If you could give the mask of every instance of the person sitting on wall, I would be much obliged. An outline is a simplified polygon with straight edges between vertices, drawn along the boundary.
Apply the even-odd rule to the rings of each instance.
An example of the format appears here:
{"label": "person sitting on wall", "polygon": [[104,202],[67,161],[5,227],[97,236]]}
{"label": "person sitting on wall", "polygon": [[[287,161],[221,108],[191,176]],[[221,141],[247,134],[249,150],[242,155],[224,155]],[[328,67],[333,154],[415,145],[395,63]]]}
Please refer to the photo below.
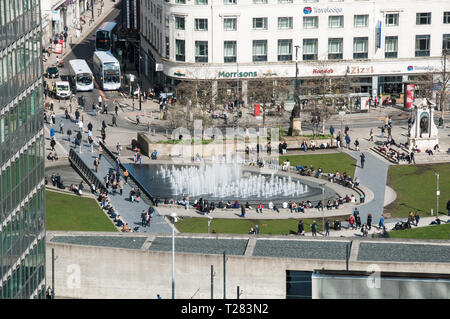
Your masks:
{"label": "person sitting on wall", "polygon": [[151,155],[151,159],[153,160],[157,160],[157,153],[158,155],[157,150],[154,150],[152,154]]}

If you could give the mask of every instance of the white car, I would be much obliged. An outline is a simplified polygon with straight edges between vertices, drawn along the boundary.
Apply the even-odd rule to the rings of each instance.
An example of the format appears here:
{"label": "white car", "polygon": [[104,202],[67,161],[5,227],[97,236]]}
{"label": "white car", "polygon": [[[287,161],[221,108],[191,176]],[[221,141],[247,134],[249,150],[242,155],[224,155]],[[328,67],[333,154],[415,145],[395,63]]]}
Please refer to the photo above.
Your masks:
{"label": "white car", "polygon": [[70,98],[71,94],[70,85],[68,81],[59,81],[61,82],[56,82],[56,96],[63,99]]}

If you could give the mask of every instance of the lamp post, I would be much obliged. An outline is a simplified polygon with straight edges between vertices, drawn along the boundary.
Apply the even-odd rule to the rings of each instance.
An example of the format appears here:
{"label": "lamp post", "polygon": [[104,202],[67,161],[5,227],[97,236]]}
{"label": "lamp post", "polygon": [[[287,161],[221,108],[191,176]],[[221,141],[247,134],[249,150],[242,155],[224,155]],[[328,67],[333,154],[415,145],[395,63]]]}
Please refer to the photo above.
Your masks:
{"label": "lamp post", "polygon": [[177,214],[175,213],[171,213],[170,217],[171,216],[173,220],[172,231],[172,299],[175,299],[175,235],[174,237],[175,224],[177,221]]}
{"label": "lamp post", "polygon": [[209,218],[208,223],[208,235],[210,232],[210,225],[212,221],[214,218],[208,215],[207,217]]}
{"label": "lamp post", "polygon": [[439,212],[439,197],[440,193],[439,186],[439,172],[435,173],[435,174],[437,178],[437,182],[436,199],[436,208],[437,206],[436,212],[436,216],[438,216]]}
{"label": "lamp post", "polygon": [[296,68],[295,75],[295,94],[294,98],[295,104],[298,104],[299,100],[298,102],[298,49],[301,47],[298,45],[295,46],[296,51],[295,60],[296,60],[295,63]]}
{"label": "lamp post", "polygon": [[321,185],[322,193],[322,218],[323,230],[322,230],[324,233],[325,229],[324,214],[324,184]]}

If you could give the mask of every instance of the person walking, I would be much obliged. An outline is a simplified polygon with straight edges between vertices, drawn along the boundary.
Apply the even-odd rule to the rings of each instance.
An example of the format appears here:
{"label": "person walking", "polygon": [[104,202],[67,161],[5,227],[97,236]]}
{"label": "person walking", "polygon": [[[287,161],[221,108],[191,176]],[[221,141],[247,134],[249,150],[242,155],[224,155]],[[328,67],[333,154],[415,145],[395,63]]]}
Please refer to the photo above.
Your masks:
{"label": "person walking", "polygon": [[369,231],[370,231],[372,222],[372,216],[370,212],[367,217],[367,226]]}
{"label": "person walking", "polygon": [[120,142],[117,142],[116,149],[118,156],[120,156],[121,147],[119,143]]}
{"label": "person walking", "polygon": [[330,132],[330,135],[334,137],[334,134],[335,130],[333,126],[331,124],[330,130],[329,128]]}
{"label": "person walking", "polygon": [[59,129],[60,134],[64,134],[63,127],[64,127],[64,123],[62,119],[61,118],[59,125],[60,131]]}
{"label": "person walking", "polygon": [[92,154],[93,152],[93,141],[92,137],[88,135],[88,141],[91,151]]}
{"label": "person walking", "polygon": [[55,147],[56,143],[53,137],[50,142],[50,146],[52,151],[55,151]]}
{"label": "person walking", "polygon": [[415,222],[415,226],[419,226],[418,225],[420,219],[420,217],[417,211],[414,216]]}
{"label": "person walking", "polygon": [[349,222],[349,228],[354,229],[354,219],[353,215],[350,215]]}
{"label": "person walking", "polygon": [[379,222],[379,228],[383,229],[384,230],[385,230],[385,226],[384,222],[385,220],[383,215],[381,215]]}
{"label": "person walking", "polygon": [[351,139],[349,135],[347,134],[345,137],[346,145],[347,149],[350,149],[350,145]]}
{"label": "person walking", "polygon": [[381,137],[384,138],[385,128],[383,125],[381,128]]}
{"label": "person walking", "polygon": [[101,109],[102,103],[102,99],[101,95],[99,95],[98,100],[99,109]]}
{"label": "person walking", "polygon": [[124,194],[123,193],[124,183],[122,179],[120,179],[118,183],[120,195]]}
{"label": "person walking", "polygon": [[354,143],[355,147],[356,152],[357,151],[359,151],[359,142],[357,137]]}
{"label": "person walking", "polygon": [[373,141],[372,142],[374,141],[373,137],[374,137],[373,129],[372,127],[369,134],[370,138],[369,136],[369,141]]}
{"label": "person walking", "polygon": [[241,205],[241,213],[240,217],[245,217],[245,205]]}
{"label": "person walking", "polygon": [[99,156],[98,157],[100,162],[102,156],[102,152],[103,152],[102,148],[99,144],[98,149],[98,154]]}
{"label": "person walking", "polygon": [[115,107],[115,115],[118,116],[118,106],[116,102]]}
{"label": "person walking", "polygon": [[304,229],[304,225],[302,220],[300,219],[298,223],[298,230],[297,235],[299,235],[304,236],[305,234]]}
{"label": "person walking", "polygon": [[94,164],[93,164],[95,172],[97,173],[98,172],[99,160],[97,156],[94,160]]}
{"label": "person walking", "polygon": [[360,156],[361,164],[361,168],[364,168],[365,158],[365,154],[363,153],[362,152]]}
{"label": "person walking", "polygon": [[70,128],[69,128],[66,133],[67,133],[68,137],[68,141],[70,144],[70,139],[72,132]]}
{"label": "person walking", "polygon": [[129,173],[127,169],[125,169],[124,174],[125,185],[126,183],[127,185],[128,176],[129,178]]}
{"label": "person walking", "polygon": [[410,156],[410,161],[414,163],[415,164],[416,164],[415,160],[415,156],[414,151],[411,151]]}
{"label": "person walking", "polygon": [[315,220],[314,220],[312,225],[311,226],[312,236],[315,236],[313,237],[317,236],[317,224]]}
{"label": "person walking", "polygon": [[327,220],[325,224],[325,228],[326,232],[325,231],[325,236],[329,236],[330,232],[330,223],[328,219]]}
{"label": "person walking", "polygon": [[116,117],[114,114],[112,117],[112,126],[116,126],[117,127],[118,126],[116,122]]}

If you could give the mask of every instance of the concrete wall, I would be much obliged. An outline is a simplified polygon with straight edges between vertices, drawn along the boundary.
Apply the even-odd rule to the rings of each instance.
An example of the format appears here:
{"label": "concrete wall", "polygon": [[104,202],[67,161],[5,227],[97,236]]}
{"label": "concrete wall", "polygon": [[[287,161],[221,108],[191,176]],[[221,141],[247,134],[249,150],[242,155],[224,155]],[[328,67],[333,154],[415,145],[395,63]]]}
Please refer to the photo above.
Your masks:
{"label": "concrete wall", "polygon": [[[51,285],[52,272],[51,263],[51,249],[55,248],[55,292],[58,297],[79,298],[155,298],[158,293],[165,299],[171,298],[172,264],[171,252],[158,252],[154,251],[72,245],[50,242],[47,238],[46,267],[47,285]],[[286,270],[311,271],[315,269],[345,270],[345,261],[314,260],[244,256],[227,256],[226,271],[226,288],[227,298],[235,299],[237,286],[243,291],[241,299],[257,298],[262,299],[286,299]],[[197,254],[177,253],[175,257],[175,298],[210,298],[210,271],[213,264],[215,273],[214,282],[214,298],[223,299],[223,256]],[[376,262],[382,272],[448,273],[450,268],[448,263],[400,263]],[[351,259],[349,270],[365,271],[375,262],[358,262]],[[351,296],[358,293],[353,289]]]}

